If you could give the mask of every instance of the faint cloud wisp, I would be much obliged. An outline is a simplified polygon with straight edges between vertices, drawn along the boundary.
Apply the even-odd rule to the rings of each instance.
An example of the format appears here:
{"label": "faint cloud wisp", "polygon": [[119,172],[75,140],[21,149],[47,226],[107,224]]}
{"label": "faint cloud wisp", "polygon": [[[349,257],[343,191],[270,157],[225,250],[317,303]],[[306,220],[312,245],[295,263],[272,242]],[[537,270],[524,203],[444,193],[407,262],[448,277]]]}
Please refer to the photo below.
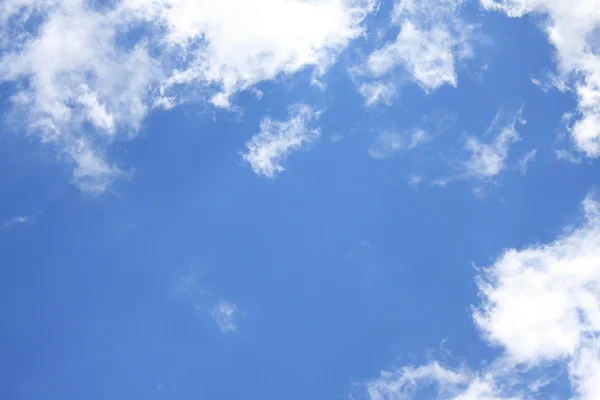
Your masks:
{"label": "faint cloud wisp", "polygon": [[200,314],[211,319],[211,320],[223,334],[239,332],[239,327],[238,322],[240,311],[236,305],[232,302],[226,301],[199,281],[195,272],[191,271],[186,275],[181,277],[175,285],[171,288],[170,292],[171,296],[179,296],[185,298],[191,302],[195,311]]}

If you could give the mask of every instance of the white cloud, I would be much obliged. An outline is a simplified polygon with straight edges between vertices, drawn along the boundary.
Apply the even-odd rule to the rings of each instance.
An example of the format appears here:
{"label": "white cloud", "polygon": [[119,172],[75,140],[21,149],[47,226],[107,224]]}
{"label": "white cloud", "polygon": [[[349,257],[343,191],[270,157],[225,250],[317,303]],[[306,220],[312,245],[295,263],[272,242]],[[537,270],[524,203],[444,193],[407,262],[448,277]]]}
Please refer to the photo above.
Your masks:
{"label": "white cloud", "polygon": [[[532,379],[530,373],[559,365],[567,369],[574,394],[582,400],[595,400],[600,392],[600,204],[588,196],[583,202],[585,220],[579,226],[571,227],[551,243],[531,245],[522,249],[507,249],[491,266],[480,269],[476,281],[480,294],[480,304],[473,309],[473,320],[487,343],[500,348],[501,354],[492,363],[477,372],[462,366],[458,368],[444,367],[435,361],[420,367],[410,366],[382,372],[381,377],[364,383],[369,400],[407,399],[426,385],[435,385],[437,389],[436,399],[520,399],[539,398],[539,392],[551,381],[548,377]],[[550,397],[552,393],[546,393],[544,398]]]}
{"label": "white cloud", "polygon": [[383,132],[379,133],[374,143],[368,151],[368,154],[373,158],[377,159],[390,157],[395,153],[402,150],[410,150],[431,139],[423,129],[416,129],[408,133],[401,133]]}
{"label": "white cloud", "polygon": [[534,159],[537,153],[537,149],[534,148],[525,154],[518,162],[519,168],[521,172],[522,175],[526,175],[529,163]]}
{"label": "white cloud", "polygon": [[377,400],[394,399],[399,400],[412,398],[420,385],[427,384],[438,384],[441,391],[446,392],[452,387],[459,385],[464,385],[469,379],[467,375],[459,371],[455,372],[442,367],[437,361],[432,363],[417,367],[403,367],[393,371],[382,371],[380,377],[367,383],[366,388],[370,400]]}
{"label": "white cloud", "polygon": [[430,389],[426,398],[432,398],[432,390],[435,394],[435,398],[447,400],[516,400],[522,398],[503,393],[503,388],[494,381],[494,377],[490,375],[479,375],[465,367],[460,367],[454,369],[442,366],[439,362],[433,361],[427,364],[419,366],[406,366],[390,371],[382,371],[379,378],[367,382],[365,386],[368,400],[412,400],[426,389]]}
{"label": "white cloud", "polygon": [[238,327],[236,321],[236,314],[238,310],[234,303],[219,300],[212,310],[211,313],[217,325],[222,333],[230,333],[238,331]]}
{"label": "white cloud", "polygon": [[190,99],[211,101],[216,107],[230,107],[233,95],[262,81],[274,79],[283,74],[292,74],[306,67],[314,67],[318,74],[324,73],[350,41],[363,33],[362,21],[373,7],[373,0],[267,0],[259,2],[240,0],[213,1],[177,0],[121,0],[103,6],[83,0],[6,0],[0,3],[0,82],[16,82],[18,88],[12,97],[16,119],[24,121],[29,132],[38,135],[43,142],[54,144],[74,166],[74,181],[83,190],[98,192],[107,188],[113,180],[122,174],[116,164],[108,160],[107,150],[117,137],[130,138],[136,134],[152,107],[171,107]]}
{"label": "white cloud", "polygon": [[550,42],[556,50],[559,76],[558,82],[570,82],[576,94],[578,105],[577,109],[579,118],[569,127],[573,141],[577,149],[590,157],[600,157],[600,49],[598,45],[600,38],[600,6],[597,0],[576,0],[567,2],[562,0],[481,0],[482,6],[487,9],[505,12],[510,17],[521,17],[528,13],[544,15],[545,19],[542,24]]}
{"label": "white cloud", "polygon": [[238,321],[239,315],[239,308],[232,302],[226,301],[216,294],[197,278],[195,271],[191,270],[188,274],[181,277],[176,284],[170,288],[170,295],[183,297],[190,302],[197,313],[211,318],[211,323],[214,323],[222,333],[234,333],[239,331]]}
{"label": "white cloud", "polygon": [[282,164],[292,152],[307,147],[320,136],[320,129],[313,126],[319,114],[307,105],[299,104],[289,108],[290,117],[286,121],[275,121],[268,117],[262,120],[260,126],[260,132],[251,138],[246,144],[246,151],[241,155],[250,165],[256,174],[271,178],[285,170]]}
{"label": "white cloud", "polygon": [[423,181],[423,177],[419,175],[410,175],[408,180],[410,185],[414,187],[418,186],[417,185]]}
{"label": "white cloud", "polygon": [[393,99],[396,93],[395,85],[391,83],[377,82],[372,83],[366,83],[362,84],[359,88],[359,92],[365,99],[365,104],[368,106],[373,106],[382,103],[387,105],[391,105]]}
{"label": "white cloud", "polygon": [[523,124],[524,122],[521,117],[522,110],[518,110],[520,111],[514,115],[507,116],[501,111],[498,112],[487,133],[498,131],[498,133],[492,141],[485,143],[474,137],[468,137],[466,143],[465,148],[470,154],[470,158],[464,164],[465,171],[468,177],[479,179],[486,179],[491,178],[499,174],[505,168],[510,146],[520,140],[516,127],[517,123]]}
{"label": "white cloud", "polygon": [[[392,24],[401,29],[395,41],[387,44],[371,53],[367,59],[366,68],[368,74],[380,79],[401,65],[408,72],[409,76],[427,92],[432,91],[446,84],[457,86],[457,78],[455,69],[457,61],[469,58],[473,54],[470,45],[470,34],[473,28],[463,23],[459,16],[463,0],[445,0],[433,2],[422,2],[414,0],[398,0],[395,4],[392,16]],[[371,93],[361,90],[368,103],[372,97]],[[383,85],[380,81],[376,85]]]}
{"label": "white cloud", "polygon": [[[374,5],[372,0],[341,0],[297,1],[269,0],[258,2],[250,2],[238,0],[229,0],[218,2],[218,8],[209,2],[198,5],[197,1],[188,0],[175,2],[167,1],[167,5],[154,14],[168,27],[167,43],[185,47],[191,42],[204,37],[206,42],[201,51],[193,57],[187,69],[178,72],[168,84],[179,84],[197,80],[221,85],[219,93],[226,99],[236,92],[263,80],[275,78],[280,72],[293,73],[309,65],[316,66],[318,71],[325,71],[339,52],[345,48],[350,40],[362,34],[361,22]],[[136,13],[145,13],[147,6],[136,0],[127,2]]]}
{"label": "white cloud", "polygon": [[474,311],[474,320],[488,342],[503,347],[507,359],[516,364],[536,365],[541,362],[567,360],[573,384],[581,396],[590,399],[600,391],[589,391],[593,387],[598,388],[600,384],[600,204],[588,197],[583,203],[586,221],[579,227],[572,229],[550,244],[533,246],[520,250],[508,249],[491,267],[484,269],[477,281],[483,303]]}
{"label": "white cloud", "polygon": [[4,221],[0,224],[0,231],[12,228],[19,225],[27,225],[34,224],[36,220],[36,215],[31,215],[33,216],[18,216],[14,217],[11,219]]}

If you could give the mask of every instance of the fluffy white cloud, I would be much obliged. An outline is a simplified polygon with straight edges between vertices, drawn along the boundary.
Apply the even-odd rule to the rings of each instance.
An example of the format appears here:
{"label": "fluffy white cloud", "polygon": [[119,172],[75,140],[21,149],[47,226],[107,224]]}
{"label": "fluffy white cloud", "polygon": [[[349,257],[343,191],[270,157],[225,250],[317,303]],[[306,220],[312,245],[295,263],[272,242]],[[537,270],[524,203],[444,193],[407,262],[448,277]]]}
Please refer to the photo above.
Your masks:
{"label": "fluffy white cloud", "polygon": [[588,197],[583,203],[586,221],[583,225],[570,231],[550,244],[533,246],[522,250],[508,250],[490,267],[485,269],[477,281],[483,302],[474,312],[474,321],[490,343],[500,345],[505,351],[507,358],[516,364],[535,365],[543,361],[569,360],[569,368],[574,385],[582,397],[590,399],[599,393],[600,379],[600,204]]}
{"label": "fluffy white cloud", "polygon": [[557,55],[558,72],[561,77],[559,81],[569,82],[576,93],[578,104],[578,119],[569,127],[574,143],[578,149],[590,157],[600,157],[600,46],[600,5],[597,0],[576,0],[567,2],[562,0],[481,0],[482,6],[487,9],[505,12],[510,17],[521,17],[526,14],[539,14],[545,17],[542,25],[548,37],[549,42],[555,47]]}
{"label": "fluffy white cloud", "polygon": [[[458,60],[469,58],[472,52],[469,42],[470,33],[473,28],[463,23],[459,16],[463,0],[444,0],[433,2],[425,2],[413,0],[398,0],[395,4],[392,16],[392,24],[400,29],[395,41],[387,44],[371,53],[368,58],[366,65],[368,74],[380,79],[401,65],[409,76],[427,92],[432,91],[446,84],[457,86],[457,79],[455,65]],[[377,99],[372,96],[372,92],[360,91],[372,105]],[[380,82],[377,87],[382,87]]]}
{"label": "fluffy white cloud", "polygon": [[473,310],[473,319],[486,342],[501,349],[500,357],[478,372],[464,367],[443,367],[436,361],[420,367],[410,366],[382,372],[380,377],[366,382],[364,386],[370,400],[393,400],[408,399],[424,387],[434,385],[439,399],[520,399],[539,398],[539,390],[548,383],[548,379],[532,381],[529,372],[555,365],[564,366],[568,371],[574,395],[585,400],[596,400],[600,391],[600,203],[589,197],[583,201],[584,220],[580,225],[566,229],[564,234],[550,243],[532,245],[519,250],[509,248],[490,266],[482,269],[476,279],[481,301]]}
{"label": "fluffy white cloud", "polygon": [[274,79],[281,74],[292,74],[308,66],[314,67],[318,75],[325,72],[351,40],[362,34],[362,21],[373,7],[373,0],[268,0],[257,2],[238,0],[213,1],[177,0],[120,0],[103,5],[83,0],[5,0],[0,5],[0,82],[15,82],[17,89],[12,98],[15,121],[25,120],[29,132],[39,135],[43,142],[53,143],[74,165],[74,181],[84,191],[103,192],[122,172],[105,154],[116,137],[129,138],[136,134],[150,110],[156,106],[169,108],[189,99],[209,100],[217,107],[229,107],[234,94],[264,80]]}
{"label": "fluffy white cloud", "polygon": [[288,120],[282,121],[275,121],[268,117],[262,120],[260,126],[260,132],[251,138],[246,144],[246,151],[242,153],[242,157],[248,162],[256,174],[271,178],[285,170],[282,164],[292,152],[307,147],[320,136],[320,128],[314,127],[314,123],[320,114],[305,104],[298,104],[290,108],[290,116]]}
{"label": "fluffy white cloud", "polygon": [[410,150],[431,139],[423,129],[416,129],[408,133],[403,133],[383,132],[379,133],[374,143],[368,151],[368,154],[373,158],[386,158],[392,156],[395,152],[403,150]]}
{"label": "fluffy white cloud", "polygon": [[501,111],[498,112],[487,133],[498,132],[494,139],[488,143],[484,143],[475,137],[468,137],[466,142],[465,149],[470,153],[470,157],[464,164],[465,171],[468,176],[479,179],[485,179],[494,177],[498,174],[505,168],[510,146],[520,140],[516,127],[517,123],[523,124],[524,122],[521,116],[522,110],[514,115],[507,116]]}

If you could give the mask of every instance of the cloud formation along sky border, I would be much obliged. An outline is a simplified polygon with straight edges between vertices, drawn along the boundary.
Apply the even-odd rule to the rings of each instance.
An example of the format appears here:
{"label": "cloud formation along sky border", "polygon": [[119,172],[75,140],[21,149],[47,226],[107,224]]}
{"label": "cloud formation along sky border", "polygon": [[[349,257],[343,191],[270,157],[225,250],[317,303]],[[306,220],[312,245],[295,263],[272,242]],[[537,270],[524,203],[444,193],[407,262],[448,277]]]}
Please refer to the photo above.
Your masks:
{"label": "cloud formation along sky border", "polygon": [[186,101],[210,101],[215,107],[230,108],[233,95],[262,81],[274,79],[283,74],[292,74],[311,66],[317,75],[325,73],[348,43],[363,33],[362,21],[375,5],[371,0],[340,0],[298,1],[267,0],[256,4],[238,0],[229,0],[216,7],[191,0],[124,0],[112,6],[93,8],[84,0],[66,1],[36,0],[29,1],[11,0],[2,4],[0,18],[3,51],[0,61],[0,75],[5,82],[16,82],[18,88],[11,98],[15,120],[27,120],[25,128],[45,142],[55,144],[62,156],[74,164],[73,182],[84,191],[101,193],[106,190],[115,179],[125,174],[118,165],[110,162],[106,150],[117,137],[126,138],[135,136],[149,112],[156,107],[169,108]]}
{"label": "cloud formation along sky border", "polygon": [[[127,176],[127,172],[110,160],[109,148],[116,138],[133,138],[153,108],[170,108],[187,101],[207,101],[218,107],[231,109],[234,95],[263,81],[294,73],[311,66],[317,74],[324,74],[346,47],[365,32],[364,19],[380,4],[374,0],[265,1],[251,5],[245,1],[229,0],[221,7],[212,7],[189,0],[125,0],[102,7],[94,7],[85,1],[9,0],[0,6],[1,38],[0,74],[3,82],[16,82],[18,88],[11,96],[14,120],[25,120],[27,131],[56,146],[61,158],[73,164],[73,182],[83,191],[101,193],[117,178]],[[391,24],[400,29],[397,38],[368,55],[363,73],[374,78],[358,85],[367,105],[391,104],[396,93],[396,84],[388,73],[399,66],[428,93],[444,85],[457,86],[456,63],[471,57],[474,26],[460,19],[463,0],[442,0],[435,7],[411,0],[398,0],[392,9]],[[600,14],[593,1],[578,0],[576,7],[566,7],[559,0],[507,1],[480,0],[483,10],[504,12],[511,18],[533,13],[545,16],[544,28],[557,52],[557,82],[575,92],[578,100],[577,116],[568,127],[577,150],[589,157],[600,156],[600,59],[593,45]]]}
{"label": "cloud formation along sky border", "polygon": [[[360,388],[369,400],[400,400],[413,398],[427,388],[435,390],[437,398],[460,400],[486,400],[531,399],[549,395],[539,391],[551,381],[545,373],[558,365],[566,368],[574,392],[583,399],[595,399],[600,390],[600,285],[600,204],[591,195],[582,202],[584,221],[574,227],[567,227],[564,234],[547,244],[536,244],[520,249],[506,249],[496,260],[493,265],[480,269],[475,281],[480,292],[480,303],[472,309],[473,322],[480,332],[483,340],[491,346],[501,350],[501,354],[480,370],[473,370],[464,365],[452,367],[435,360],[420,366],[409,365],[380,372],[380,377],[364,382]],[[533,371],[546,378],[532,380],[529,374]]]}
{"label": "cloud formation along sky border", "polygon": [[600,40],[600,8],[595,0],[578,0],[571,2],[556,0],[481,0],[481,4],[484,9],[503,12],[511,18],[519,18],[528,14],[541,15],[543,19],[541,25],[549,40],[556,50],[558,79],[553,79],[559,90],[569,89],[575,92],[577,100],[577,116],[572,124],[567,127],[572,137],[576,149],[589,157],[600,157],[600,51],[597,44]]}

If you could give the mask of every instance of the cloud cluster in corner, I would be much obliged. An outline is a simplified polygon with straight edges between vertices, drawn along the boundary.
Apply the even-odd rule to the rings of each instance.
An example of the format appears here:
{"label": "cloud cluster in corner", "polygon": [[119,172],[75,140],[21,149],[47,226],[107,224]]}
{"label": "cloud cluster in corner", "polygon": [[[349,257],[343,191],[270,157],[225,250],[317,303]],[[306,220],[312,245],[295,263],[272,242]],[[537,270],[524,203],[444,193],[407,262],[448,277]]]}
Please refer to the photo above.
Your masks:
{"label": "cloud cluster in corner", "polygon": [[269,178],[273,178],[286,169],[282,165],[292,152],[307,147],[320,137],[320,129],[314,126],[314,122],[318,119],[320,113],[315,111],[310,107],[304,104],[297,104],[289,108],[289,119],[282,121],[277,121],[267,117],[260,122],[260,132],[251,138],[246,144],[246,149],[242,154],[243,159],[248,162],[255,173]]}
{"label": "cloud cluster in corner", "polygon": [[0,5],[0,82],[14,82],[17,88],[11,97],[14,121],[25,121],[27,130],[39,136],[42,142],[54,144],[66,160],[74,165],[73,180],[83,191],[102,192],[116,179],[125,174],[117,164],[111,161],[107,151],[116,138],[130,138],[136,134],[150,110],[155,107],[169,108],[188,100],[206,100],[218,107],[230,107],[233,95],[261,81],[273,79],[282,73],[292,74],[308,66],[314,67],[316,75],[324,73],[351,40],[363,33],[362,21],[373,8],[375,0],[267,0],[256,3],[240,0],[225,0],[215,7],[210,3],[191,0],[124,0],[100,4],[83,0],[5,0]]}
{"label": "cloud cluster in corner", "polygon": [[465,24],[459,15],[463,0],[444,0],[433,2],[424,2],[413,0],[396,0],[391,19],[392,25],[400,29],[394,42],[386,44],[369,55],[363,73],[373,78],[375,82],[363,83],[358,90],[365,97],[367,105],[373,105],[381,102],[388,104],[395,93],[395,87],[391,80],[390,75],[397,67],[402,66],[411,80],[415,82],[426,92],[430,92],[446,84],[457,86],[456,61],[472,57],[470,38],[473,27]]}
{"label": "cloud cluster in corner", "polygon": [[550,380],[531,380],[532,371],[542,372],[557,365],[567,369],[573,394],[584,400],[594,400],[600,392],[600,203],[588,196],[583,202],[585,220],[548,244],[531,246],[521,249],[507,249],[491,266],[481,269],[476,279],[481,301],[473,310],[473,319],[487,344],[501,349],[501,355],[489,365],[480,370],[472,370],[466,366],[446,367],[436,361],[420,366],[406,366],[382,372],[380,377],[366,382],[362,387],[368,400],[410,399],[426,387],[435,389],[436,398],[460,400],[473,399],[484,400],[550,398],[552,393],[541,393]]}
{"label": "cloud cluster in corner", "polygon": [[504,12],[510,17],[521,17],[527,14],[538,14],[546,17],[541,24],[557,54],[558,79],[563,91],[565,86],[573,88],[578,100],[577,112],[578,117],[569,128],[574,143],[577,149],[590,157],[600,157],[600,50],[598,46],[600,39],[600,7],[597,0],[577,0],[570,2],[559,0],[479,0],[485,9]]}

